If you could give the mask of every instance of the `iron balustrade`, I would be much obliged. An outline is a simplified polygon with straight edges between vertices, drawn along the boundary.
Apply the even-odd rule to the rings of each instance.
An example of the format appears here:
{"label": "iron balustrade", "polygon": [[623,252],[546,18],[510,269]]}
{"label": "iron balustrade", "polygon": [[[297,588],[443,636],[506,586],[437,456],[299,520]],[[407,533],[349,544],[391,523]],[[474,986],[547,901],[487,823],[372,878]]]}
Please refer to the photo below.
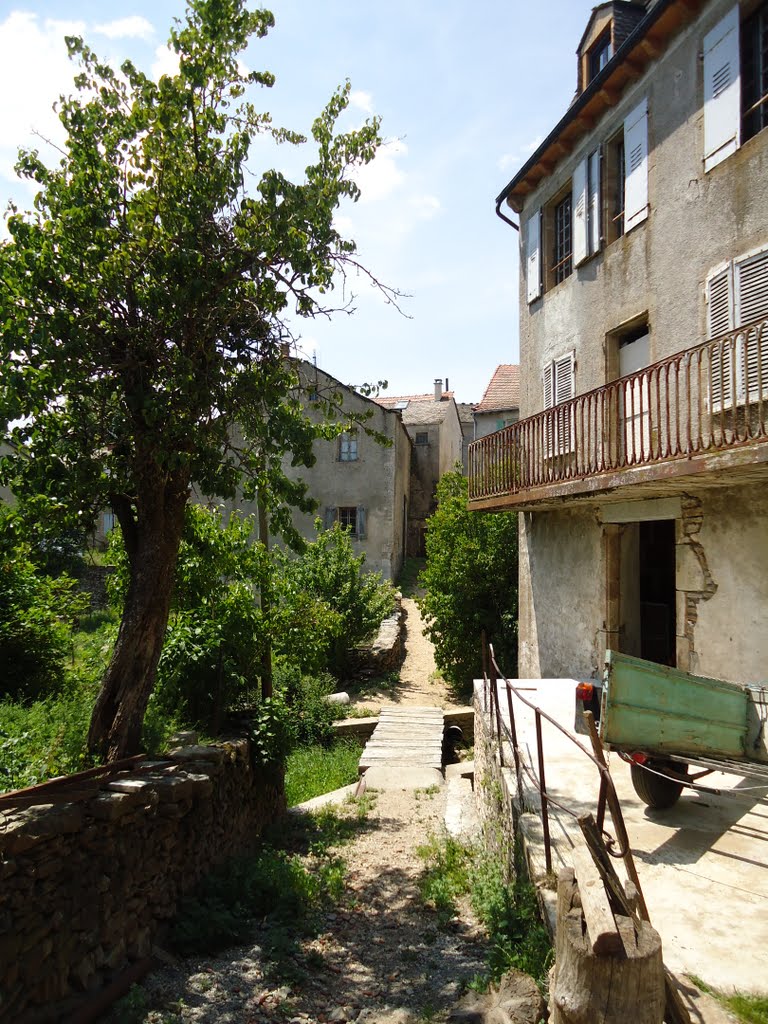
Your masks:
{"label": "iron balustrade", "polygon": [[763,319],[713,340],[675,354],[645,368],[506,427],[469,445],[469,500],[524,493],[538,487],[740,447],[768,439],[768,319]]}

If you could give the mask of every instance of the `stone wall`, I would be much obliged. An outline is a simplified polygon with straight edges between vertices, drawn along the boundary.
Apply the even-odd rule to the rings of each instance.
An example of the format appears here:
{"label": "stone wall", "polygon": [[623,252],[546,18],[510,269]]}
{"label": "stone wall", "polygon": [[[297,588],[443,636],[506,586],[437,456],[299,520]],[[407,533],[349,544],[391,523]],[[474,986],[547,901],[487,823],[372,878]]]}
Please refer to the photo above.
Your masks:
{"label": "stone wall", "polygon": [[405,654],[404,648],[402,598],[398,593],[395,599],[395,608],[392,614],[383,621],[376,637],[370,644],[361,646],[354,651],[352,657],[352,667],[357,674],[376,676],[399,670]]}
{"label": "stone wall", "polygon": [[185,747],[137,771],[122,773],[100,787],[90,781],[58,791],[56,803],[0,809],[0,1020],[31,1024],[63,1020],[129,966],[147,956],[175,912],[179,897],[192,888],[211,866],[249,848],[263,827],[285,811],[283,778],[252,765],[249,741],[238,739],[213,747]]}

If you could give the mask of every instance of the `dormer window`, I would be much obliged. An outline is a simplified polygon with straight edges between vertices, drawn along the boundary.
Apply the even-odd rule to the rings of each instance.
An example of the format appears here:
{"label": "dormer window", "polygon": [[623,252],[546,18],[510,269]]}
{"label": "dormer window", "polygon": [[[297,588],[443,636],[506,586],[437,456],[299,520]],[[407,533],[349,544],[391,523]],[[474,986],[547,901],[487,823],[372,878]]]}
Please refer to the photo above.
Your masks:
{"label": "dormer window", "polygon": [[610,27],[602,34],[588,52],[588,69],[589,81],[595,78],[608,63],[613,55],[611,39]]}

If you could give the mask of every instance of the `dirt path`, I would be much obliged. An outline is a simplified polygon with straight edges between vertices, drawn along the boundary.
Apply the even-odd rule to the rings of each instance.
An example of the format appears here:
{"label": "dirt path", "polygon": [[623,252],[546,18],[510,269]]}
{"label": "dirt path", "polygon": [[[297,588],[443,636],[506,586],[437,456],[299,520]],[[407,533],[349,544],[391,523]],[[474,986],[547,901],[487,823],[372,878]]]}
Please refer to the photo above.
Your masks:
{"label": "dirt path", "polygon": [[[485,940],[465,899],[456,918],[440,927],[436,911],[426,906],[417,885],[425,864],[416,851],[432,837],[442,837],[449,786],[421,790],[399,790],[365,794],[366,816],[359,816],[357,804],[342,805],[337,812],[352,824],[354,838],[338,850],[346,865],[343,893],[334,908],[326,913],[315,932],[278,963],[264,955],[256,922],[256,942],[204,960],[183,960],[148,977],[141,995],[147,1006],[134,1020],[152,1024],[262,1024],[278,1021],[299,1024],[358,1021],[362,1024],[414,1024],[444,1021],[462,989],[485,965]],[[405,598],[406,654],[396,692],[367,701],[372,711],[386,704],[449,705],[447,687],[436,674],[432,644],[423,636],[421,617],[414,599]]]}

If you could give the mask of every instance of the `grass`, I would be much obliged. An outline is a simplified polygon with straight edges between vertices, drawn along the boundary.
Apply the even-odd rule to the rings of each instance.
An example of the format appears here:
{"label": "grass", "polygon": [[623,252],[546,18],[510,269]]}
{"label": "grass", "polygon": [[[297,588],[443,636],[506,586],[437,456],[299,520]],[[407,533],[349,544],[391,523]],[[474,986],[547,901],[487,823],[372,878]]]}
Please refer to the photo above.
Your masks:
{"label": "grass", "polygon": [[768,997],[735,992],[730,994],[724,993],[713,988],[696,976],[691,976],[691,980],[704,992],[712,996],[737,1017],[740,1024],[768,1024]]}
{"label": "grass", "polygon": [[361,744],[351,739],[344,739],[336,742],[330,747],[315,745],[298,748],[289,755],[286,764],[285,786],[288,807],[350,784],[358,779],[358,763],[363,748]]}
{"label": "grass", "polygon": [[418,580],[419,575],[426,565],[426,560],[423,558],[406,558],[397,583],[398,587],[403,595],[410,598],[416,596],[420,591]]}
{"label": "grass", "polygon": [[486,930],[488,937],[487,974],[473,980],[473,987],[484,990],[490,982],[497,982],[511,967],[530,974],[543,990],[553,955],[548,934],[541,920],[535,888],[521,877],[506,883],[500,862],[477,848],[460,843],[451,837],[433,838],[417,851],[426,863],[420,886],[423,899],[437,911],[438,927],[444,927],[457,914],[457,899],[468,894],[474,910]]}

